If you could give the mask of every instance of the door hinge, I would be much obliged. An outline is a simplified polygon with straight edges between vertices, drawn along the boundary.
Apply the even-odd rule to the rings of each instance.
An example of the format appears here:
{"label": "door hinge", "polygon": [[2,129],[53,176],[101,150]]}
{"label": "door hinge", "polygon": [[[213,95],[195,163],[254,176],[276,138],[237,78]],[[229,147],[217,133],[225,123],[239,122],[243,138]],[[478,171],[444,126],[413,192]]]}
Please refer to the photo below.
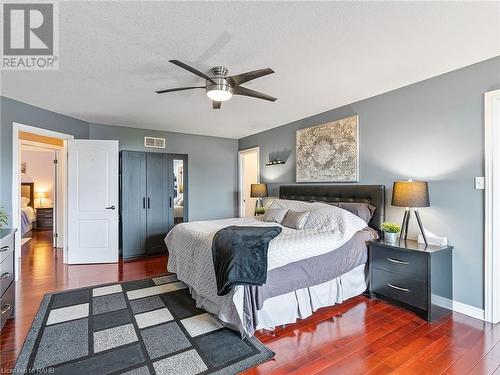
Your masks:
{"label": "door hinge", "polygon": [[54,159],[53,162],[54,164],[58,164],[58,160],[56,159]]}
{"label": "door hinge", "polygon": [[59,237],[57,233],[53,233],[55,234],[53,235],[56,239],[57,238]]}

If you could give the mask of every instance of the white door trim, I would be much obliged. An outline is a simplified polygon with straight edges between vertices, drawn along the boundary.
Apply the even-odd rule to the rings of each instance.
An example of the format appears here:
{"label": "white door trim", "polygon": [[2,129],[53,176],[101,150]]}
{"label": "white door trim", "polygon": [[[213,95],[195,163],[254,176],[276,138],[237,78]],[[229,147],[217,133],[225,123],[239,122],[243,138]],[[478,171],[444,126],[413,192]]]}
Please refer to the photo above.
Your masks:
{"label": "white door trim", "polygon": [[[61,139],[65,142],[64,143],[62,154],[67,156],[66,141],[74,138],[74,136],[50,130],[13,122],[12,141],[12,226],[16,228],[20,228],[20,146],[19,132],[21,131]],[[61,202],[63,202],[63,220],[62,233],[64,241],[63,244],[63,260],[66,264],[67,248],[67,237],[66,233],[67,223],[67,157],[61,157],[61,175],[59,180],[61,184]],[[15,257],[17,261],[21,256],[21,231],[17,230],[15,237]],[[15,269],[16,281],[18,280],[19,274],[19,262],[16,261]]]}
{"label": "white door trim", "polygon": [[257,182],[260,183],[260,147],[247,148],[249,149],[240,150],[238,153],[238,180],[239,202],[239,217],[242,218],[245,216],[244,200],[243,193],[243,168],[242,157],[244,154],[257,152],[257,172],[258,170]]}
{"label": "white door trim", "polygon": [[484,98],[485,100],[484,105],[485,111],[484,115],[485,127],[485,232],[484,236],[485,246],[484,261],[485,265],[484,272],[484,298],[485,320],[497,324],[500,320],[500,274],[498,271],[500,268],[500,234],[498,230],[494,231],[494,226],[498,227],[500,224],[500,152],[499,145],[494,145],[494,140],[500,141],[500,113],[494,114],[495,102],[500,106],[500,89],[485,93]]}

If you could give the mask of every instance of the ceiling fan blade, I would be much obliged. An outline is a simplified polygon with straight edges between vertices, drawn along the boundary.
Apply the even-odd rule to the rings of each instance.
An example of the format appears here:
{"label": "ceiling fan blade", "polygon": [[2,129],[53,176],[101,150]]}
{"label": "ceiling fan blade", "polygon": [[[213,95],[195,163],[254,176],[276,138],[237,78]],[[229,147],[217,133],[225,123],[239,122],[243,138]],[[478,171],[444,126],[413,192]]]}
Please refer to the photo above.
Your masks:
{"label": "ceiling fan blade", "polygon": [[277,100],[278,99],[269,95],[258,92],[244,87],[238,86],[233,88],[233,94],[235,95],[239,95],[248,96],[273,102]]}
{"label": "ceiling fan blade", "polygon": [[274,73],[273,69],[267,68],[263,68],[265,69],[260,69],[232,76],[226,77],[226,80],[234,87],[242,84],[249,81]]}
{"label": "ceiling fan blade", "polygon": [[205,74],[198,70],[178,60],[170,60],[168,61],[186,70],[215,84],[215,82],[209,77]]}
{"label": "ceiling fan blade", "polygon": [[221,103],[223,102],[216,101],[212,101],[213,109],[221,109]]}
{"label": "ceiling fan blade", "polygon": [[185,87],[169,89],[161,90],[156,91],[157,94],[159,94],[171,92],[187,90],[194,89],[202,88],[204,89],[207,87],[203,86],[198,86],[194,87]]}

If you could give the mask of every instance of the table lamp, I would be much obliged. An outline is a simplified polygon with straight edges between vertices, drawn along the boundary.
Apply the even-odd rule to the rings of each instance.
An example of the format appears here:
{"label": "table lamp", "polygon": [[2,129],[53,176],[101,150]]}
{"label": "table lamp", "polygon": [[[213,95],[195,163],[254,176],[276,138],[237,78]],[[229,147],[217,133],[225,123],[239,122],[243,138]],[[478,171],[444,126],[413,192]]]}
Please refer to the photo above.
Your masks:
{"label": "table lamp", "polygon": [[406,207],[406,208],[401,228],[401,232],[400,241],[404,234],[404,239],[406,242],[411,212],[413,208],[416,218],[426,246],[429,245],[428,244],[424,228],[418,211],[416,208],[423,207],[430,207],[428,185],[426,181],[417,181],[409,180],[407,181],[396,181],[393,186],[392,201],[392,206],[402,207]]}
{"label": "table lamp", "polygon": [[257,198],[255,212],[257,215],[258,211],[262,211],[263,206],[262,201],[262,197],[266,197],[268,196],[267,189],[267,185],[262,183],[258,183],[260,184],[251,184],[251,188],[250,197],[253,198]]}
{"label": "table lamp", "polygon": [[42,204],[42,200],[47,197],[47,196],[46,192],[36,192],[34,197],[39,199],[39,207],[40,207],[44,206]]}

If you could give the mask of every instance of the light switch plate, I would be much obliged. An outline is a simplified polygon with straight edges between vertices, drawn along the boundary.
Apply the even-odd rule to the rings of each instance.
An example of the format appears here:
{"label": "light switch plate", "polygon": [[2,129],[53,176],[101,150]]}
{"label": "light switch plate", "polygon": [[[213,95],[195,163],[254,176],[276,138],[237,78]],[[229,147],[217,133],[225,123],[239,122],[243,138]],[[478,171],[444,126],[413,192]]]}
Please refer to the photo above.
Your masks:
{"label": "light switch plate", "polygon": [[475,177],[474,181],[475,185],[475,189],[480,190],[484,190],[485,188],[485,178],[483,177]]}

